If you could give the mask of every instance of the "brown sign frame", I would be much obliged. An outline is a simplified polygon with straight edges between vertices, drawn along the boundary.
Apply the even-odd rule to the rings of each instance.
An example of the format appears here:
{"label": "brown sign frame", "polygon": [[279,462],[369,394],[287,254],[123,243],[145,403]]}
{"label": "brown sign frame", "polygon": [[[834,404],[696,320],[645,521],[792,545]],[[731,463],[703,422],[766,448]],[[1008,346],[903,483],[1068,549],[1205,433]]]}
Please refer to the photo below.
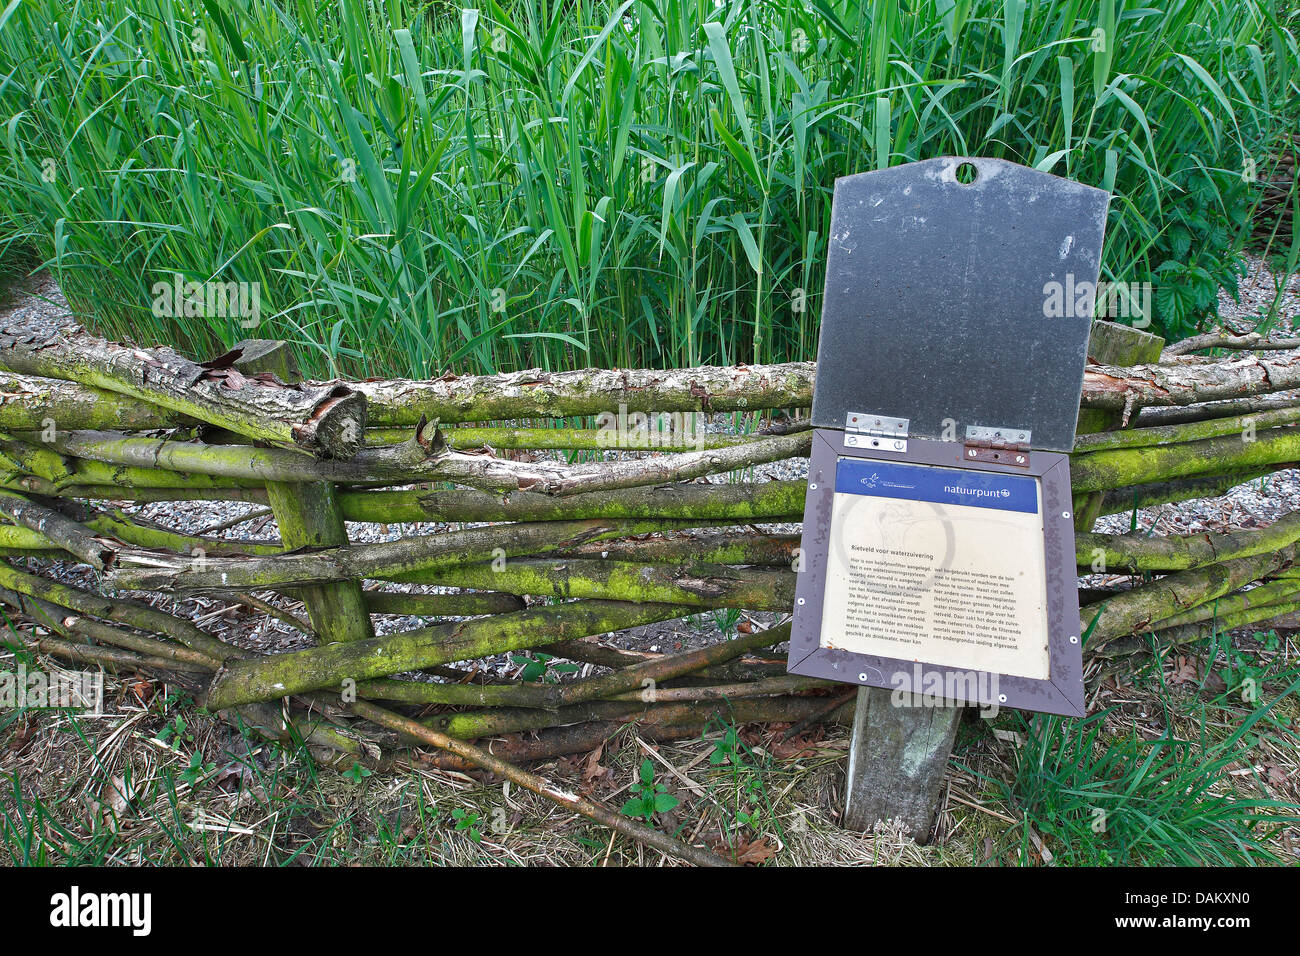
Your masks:
{"label": "brown sign frame", "polygon": [[[788,665],[790,673],[923,695],[934,685],[959,691],[944,703],[991,707],[1004,706],[1074,717],[1084,716],[1085,707],[1074,527],[1068,455],[1030,450],[1026,466],[968,460],[962,443],[908,438],[904,452],[847,445],[845,433],[834,429],[815,429],[810,465]],[[821,646],[822,619],[836,473],[841,458],[915,464],[1037,477],[1040,481],[1049,640],[1049,677],[1042,680],[856,653]],[[997,687],[995,700],[980,700],[977,694],[962,693],[969,683],[951,679],[974,675],[976,687]]]}

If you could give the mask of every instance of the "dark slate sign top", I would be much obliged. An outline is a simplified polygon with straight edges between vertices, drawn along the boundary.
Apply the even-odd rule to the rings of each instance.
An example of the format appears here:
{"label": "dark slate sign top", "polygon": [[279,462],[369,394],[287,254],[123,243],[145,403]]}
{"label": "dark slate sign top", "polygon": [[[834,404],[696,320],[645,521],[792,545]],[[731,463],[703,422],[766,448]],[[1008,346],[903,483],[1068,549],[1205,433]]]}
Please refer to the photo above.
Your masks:
{"label": "dark slate sign top", "polygon": [[[1097,282],[1108,199],[1106,192],[1001,160],[946,157],[840,178],[835,188],[813,410],[816,427],[843,429],[848,412],[909,418],[911,437],[962,441],[968,424],[1030,429],[1035,449],[1069,451],[1073,445],[1091,317],[1091,290]],[[976,176],[969,184],[958,181],[957,167],[970,163]]]}

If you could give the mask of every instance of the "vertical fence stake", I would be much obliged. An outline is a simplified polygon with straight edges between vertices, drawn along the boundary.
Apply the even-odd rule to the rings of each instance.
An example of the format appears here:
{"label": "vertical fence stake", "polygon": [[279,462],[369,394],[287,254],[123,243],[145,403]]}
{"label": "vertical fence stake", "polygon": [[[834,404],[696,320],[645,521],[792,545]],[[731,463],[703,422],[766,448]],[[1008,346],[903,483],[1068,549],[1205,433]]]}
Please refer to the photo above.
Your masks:
{"label": "vertical fence stake", "polygon": [[900,819],[906,833],[919,843],[927,842],[934,820],[939,794],[957,728],[963,712],[963,707],[895,706],[890,689],[863,687],[858,692],[849,752],[843,825],[850,830],[870,831],[877,821]]}
{"label": "vertical fence stake", "polygon": [[[329,547],[347,545],[348,539],[334,484],[329,482],[294,483],[267,482],[267,491],[285,549],[290,550],[302,547]],[[358,580],[302,587],[299,592],[306,606],[310,622],[321,643],[374,639],[374,632]],[[243,354],[234,364],[242,373],[272,372],[287,384],[299,380],[301,374],[286,342],[254,339],[237,343]]]}

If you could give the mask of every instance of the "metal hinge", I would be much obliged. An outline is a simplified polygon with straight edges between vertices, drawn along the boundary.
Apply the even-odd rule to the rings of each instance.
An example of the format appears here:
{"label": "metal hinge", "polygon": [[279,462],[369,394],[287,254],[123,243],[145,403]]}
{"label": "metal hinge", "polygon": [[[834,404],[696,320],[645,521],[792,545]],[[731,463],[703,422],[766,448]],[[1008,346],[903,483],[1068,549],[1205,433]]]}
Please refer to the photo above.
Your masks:
{"label": "metal hinge", "polygon": [[845,428],[845,447],[866,448],[896,452],[906,452],[910,420],[872,414],[851,412],[846,415]]}
{"label": "metal hinge", "polygon": [[972,425],[966,428],[965,455],[966,460],[989,462],[1018,467],[1029,468],[1031,431],[1027,429]]}

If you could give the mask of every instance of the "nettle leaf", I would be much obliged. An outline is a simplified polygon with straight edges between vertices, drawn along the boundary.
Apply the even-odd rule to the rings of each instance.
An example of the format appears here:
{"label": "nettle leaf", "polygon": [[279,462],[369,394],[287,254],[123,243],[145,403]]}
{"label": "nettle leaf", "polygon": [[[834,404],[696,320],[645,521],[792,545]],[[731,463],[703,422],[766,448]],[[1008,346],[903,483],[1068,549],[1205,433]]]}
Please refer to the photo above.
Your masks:
{"label": "nettle leaf", "polygon": [[659,793],[654,797],[653,804],[654,811],[660,813],[668,812],[678,806],[680,801],[674,795],[667,793]]}
{"label": "nettle leaf", "polygon": [[653,765],[649,758],[645,758],[641,764],[639,774],[641,782],[645,784],[651,784],[654,778],[654,772]]}
{"label": "nettle leaf", "polygon": [[1191,247],[1191,233],[1185,228],[1178,226],[1170,230],[1170,244],[1173,257],[1177,259],[1185,259]]}

